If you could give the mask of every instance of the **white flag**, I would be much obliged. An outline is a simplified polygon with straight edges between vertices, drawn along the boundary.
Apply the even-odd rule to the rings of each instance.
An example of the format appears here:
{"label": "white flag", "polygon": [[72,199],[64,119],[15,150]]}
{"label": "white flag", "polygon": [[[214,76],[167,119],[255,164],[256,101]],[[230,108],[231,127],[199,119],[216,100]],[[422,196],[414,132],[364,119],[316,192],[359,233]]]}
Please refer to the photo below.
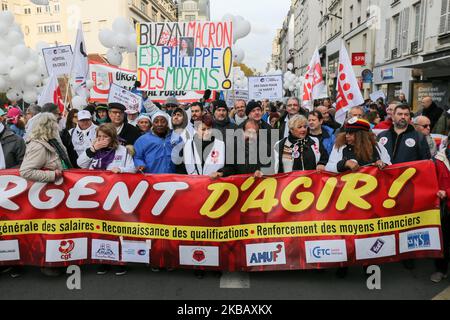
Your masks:
{"label": "white flag", "polygon": [[323,79],[323,74],[320,59],[319,52],[317,48],[316,49],[310,63],[307,68],[307,72],[305,76],[304,84],[303,99],[303,106],[308,107],[310,111],[312,111],[313,105],[313,101],[317,99],[322,99],[328,97],[327,93],[327,89],[325,83]]}
{"label": "white flag", "polygon": [[88,91],[86,87],[86,82],[88,78],[89,70],[89,64],[86,46],[85,44],[81,21],[78,27],[76,40],[75,44],[71,69],[71,79],[72,89],[75,95],[77,95],[87,99]]}
{"label": "white flag", "polygon": [[52,74],[49,79],[49,81],[43,90],[38,99],[38,105],[41,106],[45,105],[47,103],[52,103],[57,105],[58,106],[60,111],[63,112],[64,108],[64,104],[63,104],[61,92],[59,86],[58,80],[56,76]]}
{"label": "white flag", "polygon": [[362,95],[350,60],[346,49],[343,43],[340,51],[339,62],[339,70],[337,86],[336,116],[336,121],[342,124],[344,123],[345,119],[346,112],[352,107],[361,105],[364,103],[364,99]]}

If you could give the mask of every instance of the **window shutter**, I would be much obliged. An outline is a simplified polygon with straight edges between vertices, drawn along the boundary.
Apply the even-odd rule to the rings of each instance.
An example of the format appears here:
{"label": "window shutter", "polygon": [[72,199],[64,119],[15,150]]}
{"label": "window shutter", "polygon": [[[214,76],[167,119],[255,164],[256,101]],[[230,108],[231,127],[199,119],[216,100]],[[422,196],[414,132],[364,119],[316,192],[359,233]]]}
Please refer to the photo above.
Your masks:
{"label": "window shutter", "polygon": [[402,23],[403,27],[402,38],[402,52],[405,54],[407,54],[409,50],[408,42],[408,38],[409,32],[408,33],[409,27],[409,22],[410,12],[410,8],[408,7],[404,9],[403,19]]}
{"label": "window shutter", "polygon": [[441,15],[440,21],[439,34],[444,34],[448,30],[447,21],[447,16],[448,10],[449,0],[442,0]]}
{"label": "window shutter", "polygon": [[390,19],[386,19],[386,24],[385,41],[385,59],[388,60],[390,59],[390,21],[391,23]]}
{"label": "window shutter", "polygon": [[426,12],[427,10],[426,1],[422,0],[421,2],[420,15],[420,25],[418,43],[419,41],[418,46],[419,50],[422,50],[423,48],[424,39],[425,35],[425,31],[426,23],[425,25],[426,19]]}

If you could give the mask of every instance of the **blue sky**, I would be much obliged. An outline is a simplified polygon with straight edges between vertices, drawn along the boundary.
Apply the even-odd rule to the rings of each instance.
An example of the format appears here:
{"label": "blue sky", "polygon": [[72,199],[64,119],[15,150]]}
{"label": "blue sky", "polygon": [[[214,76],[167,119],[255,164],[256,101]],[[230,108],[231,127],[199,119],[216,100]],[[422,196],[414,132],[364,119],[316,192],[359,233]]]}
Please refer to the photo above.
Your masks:
{"label": "blue sky", "polygon": [[245,52],[246,56],[244,63],[251,67],[255,68],[259,71],[265,71],[266,65],[271,59],[272,48],[272,44],[277,28],[281,28],[282,24],[290,6],[290,0],[211,0],[211,20],[216,21],[221,20],[224,15],[228,13],[235,15],[240,15],[250,22],[252,26],[252,32],[245,38],[237,41],[236,46],[241,47]]}

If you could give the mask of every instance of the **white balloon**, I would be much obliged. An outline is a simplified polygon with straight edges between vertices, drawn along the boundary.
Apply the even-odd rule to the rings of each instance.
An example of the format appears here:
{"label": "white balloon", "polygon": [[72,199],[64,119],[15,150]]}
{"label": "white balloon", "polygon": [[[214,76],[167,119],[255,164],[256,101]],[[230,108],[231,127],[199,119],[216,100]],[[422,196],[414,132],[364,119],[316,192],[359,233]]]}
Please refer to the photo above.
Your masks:
{"label": "white balloon", "polygon": [[109,63],[116,66],[120,66],[122,63],[123,59],[122,54],[113,49],[109,49],[107,52],[106,57]]}
{"label": "white balloon", "polygon": [[6,78],[0,77],[0,92],[5,92],[8,88],[8,84],[6,80],[4,79]]}
{"label": "white balloon", "polygon": [[26,61],[24,65],[24,69],[25,69],[27,73],[32,73],[36,71],[37,71],[38,67],[38,63],[33,59]]}
{"label": "white balloon", "polygon": [[244,38],[250,34],[251,30],[251,26],[250,22],[243,20],[245,21],[238,22],[237,30],[236,28],[235,31],[234,43],[236,43],[237,40]]}
{"label": "white balloon", "polygon": [[84,109],[84,108],[87,104],[86,100],[83,97],[79,96],[74,96],[72,100],[72,108],[74,108],[80,110]]}
{"label": "white balloon", "polygon": [[26,70],[22,67],[15,67],[9,72],[9,76],[12,82],[18,82],[20,81],[24,78],[26,74]]}
{"label": "white balloon", "polygon": [[8,62],[5,60],[0,60],[0,75],[6,75],[8,74],[10,70],[10,66]]}
{"label": "white balloon", "polygon": [[99,36],[100,43],[107,48],[112,48],[114,44],[114,32],[108,29],[104,29],[100,31]]}
{"label": "white balloon", "polygon": [[27,103],[32,104],[30,103],[35,103],[37,101],[38,95],[37,97],[37,92],[35,90],[31,90],[29,91],[25,91],[23,94],[23,100]]}
{"label": "white balloon", "polygon": [[129,20],[123,17],[117,17],[113,23],[112,29],[116,35],[117,34],[124,33],[128,33],[130,29],[130,27],[129,29],[130,24]]}
{"label": "white balloon", "polygon": [[14,46],[21,43],[24,40],[23,35],[18,32],[14,30],[11,31],[10,30],[6,36],[6,39],[11,46]]}
{"label": "white balloon", "polygon": [[7,99],[11,101],[18,101],[22,99],[23,95],[22,91],[16,88],[12,88],[6,93]]}
{"label": "white balloon", "polygon": [[23,44],[19,44],[12,49],[12,54],[18,58],[19,60],[26,61],[29,56],[30,52],[28,48]]}
{"label": "white balloon", "polygon": [[25,77],[25,85],[28,87],[34,87],[38,86],[41,82],[41,77],[36,74],[30,74]]}
{"label": "white balloon", "polygon": [[95,84],[93,80],[87,80],[86,83],[86,88],[90,90],[91,89],[93,88]]}
{"label": "white balloon", "polygon": [[242,63],[245,58],[245,52],[240,48],[234,47],[233,50],[233,60],[238,63]]}
{"label": "white balloon", "polygon": [[137,34],[133,33],[129,35],[128,42],[128,52],[136,52],[137,50],[137,44],[136,35]]}
{"label": "white balloon", "polygon": [[125,34],[121,33],[122,34],[118,34],[114,39],[114,47],[117,47],[118,51],[122,53],[127,51],[129,45],[129,41],[127,36]]}
{"label": "white balloon", "polygon": [[296,86],[292,85],[289,87],[289,91],[295,91],[295,87]]}
{"label": "white balloon", "polygon": [[0,20],[8,25],[10,25],[14,23],[14,15],[9,11],[1,11],[0,14]]}
{"label": "white balloon", "polygon": [[0,34],[1,36],[5,36],[8,32],[9,30],[9,26],[5,21],[1,20],[0,21]]}

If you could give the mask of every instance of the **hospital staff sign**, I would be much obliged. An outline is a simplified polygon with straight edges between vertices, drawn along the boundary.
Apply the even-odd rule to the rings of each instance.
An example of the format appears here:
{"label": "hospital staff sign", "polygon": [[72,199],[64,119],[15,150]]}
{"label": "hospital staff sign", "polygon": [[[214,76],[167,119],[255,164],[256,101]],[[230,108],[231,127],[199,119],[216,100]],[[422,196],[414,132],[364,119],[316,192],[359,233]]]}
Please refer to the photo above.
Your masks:
{"label": "hospital staff sign", "polygon": [[138,78],[141,83],[140,91],[157,91],[180,90],[184,91],[213,90],[228,90],[232,88],[232,82],[230,77],[232,68],[232,61],[233,29],[232,22],[179,22],[143,23],[137,25],[138,63]]}

